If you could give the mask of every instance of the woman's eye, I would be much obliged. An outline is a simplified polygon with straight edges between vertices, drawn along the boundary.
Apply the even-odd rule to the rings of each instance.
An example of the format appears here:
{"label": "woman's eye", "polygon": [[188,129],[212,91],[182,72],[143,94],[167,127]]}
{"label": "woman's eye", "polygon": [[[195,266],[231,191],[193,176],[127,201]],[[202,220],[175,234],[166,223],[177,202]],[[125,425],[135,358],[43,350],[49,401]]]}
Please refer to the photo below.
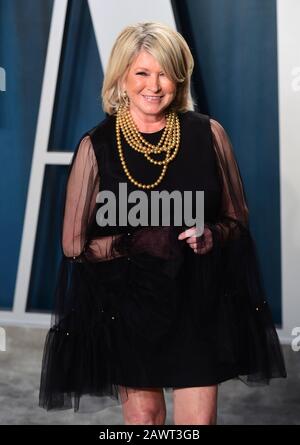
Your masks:
{"label": "woman's eye", "polygon": [[[136,75],[146,76],[149,75],[145,72],[137,72]],[[165,76],[165,73],[160,73],[160,76]]]}

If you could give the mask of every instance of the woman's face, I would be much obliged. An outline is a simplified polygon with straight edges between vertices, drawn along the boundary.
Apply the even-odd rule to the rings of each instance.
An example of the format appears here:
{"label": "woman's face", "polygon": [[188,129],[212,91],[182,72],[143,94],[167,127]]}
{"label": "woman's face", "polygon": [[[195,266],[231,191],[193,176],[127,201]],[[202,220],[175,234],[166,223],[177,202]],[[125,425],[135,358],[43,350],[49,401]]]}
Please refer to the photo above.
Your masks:
{"label": "woman's face", "polygon": [[169,78],[166,75],[155,58],[144,50],[139,52],[133,61],[128,70],[123,86],[127,93],[130,103],[130,111],[136,113],[141,119],[156,115],[159,117],[175,98],[176,92],[176,84]]}

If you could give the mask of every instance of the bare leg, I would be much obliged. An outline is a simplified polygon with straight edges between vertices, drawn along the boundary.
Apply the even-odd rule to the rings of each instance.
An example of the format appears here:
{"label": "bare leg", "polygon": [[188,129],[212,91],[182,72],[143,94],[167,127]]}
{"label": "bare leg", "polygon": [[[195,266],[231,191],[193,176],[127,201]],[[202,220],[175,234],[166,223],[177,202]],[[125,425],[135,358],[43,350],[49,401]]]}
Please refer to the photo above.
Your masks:
{"label": "bare leg", "polygon": [[121,397],[123,414],[125,425],[164,425],[166,416],[166,408],[163,389],[159,388],[126,388],[122,386],[119,386],[119,392]]}
{"label": "bare leg", "polygon": [[181,388],[173,390],[174,413],[173,416],[175,425],[212,425],[216,423],[217,413],[217,385],[213,385],[215,386],[201,387]]}

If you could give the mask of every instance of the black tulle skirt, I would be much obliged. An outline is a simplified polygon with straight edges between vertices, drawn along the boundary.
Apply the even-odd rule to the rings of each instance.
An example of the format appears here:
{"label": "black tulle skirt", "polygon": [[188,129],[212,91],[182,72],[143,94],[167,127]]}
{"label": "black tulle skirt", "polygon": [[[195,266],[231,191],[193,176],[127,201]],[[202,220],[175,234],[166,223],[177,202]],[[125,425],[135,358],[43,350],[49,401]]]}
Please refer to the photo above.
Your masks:
{"label": "black tulle skirt", "polygon": [[[244,229],[239,239],[229,241],[225,248],[220,246],[212,225],[214,248],[207,255],[197,255],[188,247],[182,250],[181,255],[168,260],[143,254],[95,263],[78,263],[62,257],[56,291],[56,299],[51,328],[46,337],[42,367],[39,404],[46,409],[85,408],[98,410],[124,401],[127,388],[175,388],[214,385],[229,379],[238,377],[248,384],[266,384],[273,377],[285,377],[286,373],[281,349],[268,304],[262,288],[255,248],[249,231]],[[126,390],[121,393],[119,389],[120,384]],[[90,403],[87,396],[93,396]]]}

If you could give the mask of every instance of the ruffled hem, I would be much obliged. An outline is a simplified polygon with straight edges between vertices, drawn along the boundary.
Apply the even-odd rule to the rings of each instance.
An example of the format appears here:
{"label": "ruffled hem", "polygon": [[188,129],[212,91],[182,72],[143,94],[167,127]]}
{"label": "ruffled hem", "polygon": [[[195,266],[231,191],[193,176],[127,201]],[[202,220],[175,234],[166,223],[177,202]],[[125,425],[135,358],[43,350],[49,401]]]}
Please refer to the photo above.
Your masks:
{"label": "ruffled hem", "polygon": [[[287,377],[281,349],[269,306],[262,289],[254,243],[248,230],[241,227],[241,236],[222,247],[216,229],[212,226],[214,248],[206,255],[196,255],[187,247],[183,258],[172,261],[140,255],[129,259],[121,258],[99,263],[76,263],[63,256],[60,268],[52,326],[46,337],[42,367],[39,405],[47,410],[72,408],[76,411],[98,410],[123,403],[127,397],[126,387],[141,388],[161,387],[168,391],[179,387],[215,385],[232,378],[237,378],[250,385],[268,384],[271,378]],[[86,395],[94,396],[89,402],[82,402]],[[126,389],[120,395],[118,385]]]}

